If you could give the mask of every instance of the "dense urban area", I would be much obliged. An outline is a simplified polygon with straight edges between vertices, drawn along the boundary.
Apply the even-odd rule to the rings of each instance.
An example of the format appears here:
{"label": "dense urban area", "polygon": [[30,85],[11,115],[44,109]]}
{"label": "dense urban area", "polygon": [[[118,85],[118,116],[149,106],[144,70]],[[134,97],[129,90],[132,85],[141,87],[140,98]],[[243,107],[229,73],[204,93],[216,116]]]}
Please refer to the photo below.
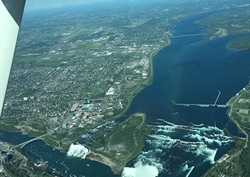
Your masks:
{"label": "dense urban area", "polygon": [[[26,11],[24,15],[11,74],[0,124],[0,129],[5,131],[18,132],[34,137],[39,137],[52,147],[61,151],[66,152],[71,143],[76,141],[79,137],[108,121],[113,121],[123,116],[128,109],[134,97],[145,87],[153,82],[153,56],[161,49],[170,44],[173,37],[172,24],[187,16],[210,10],[242,6],[241,10],[235,9],[219,13],[197,22],[209,26],[206,30],[209,39],[238,34],[249,34],[249,19],[250,9],[249,2],[243,1],[224,0],[215,2],[205,1],[187,1],[170,3],[166,2],[146,4],[139,6],[135,4],[105,4],[88,5],[52,10]],[[237,165],[241,159],[247,165],[246,155],[249,151],[248,134],[249,136],[248,95],[237,102],[230,103],[229,117],[240,127],[247,138],[237,140],[237,148],[217,164],[215,169],[211,169],[208,176],[217,176],[224,174],[241,175],[243,169]],[[84,142],[95,152],[108,156],[121,166],[125,165],[128,161],[137,156],[143,147],[143,137],[151,131],[145,125],[145,115],[139,114],[131,117],[142,117],[141,121],[134,123],[122,122],[130,131],[131,126],[139,130],[131,133],[133,143],[124,139],[125,143],[120,142],[120,147],[114,147],[118,142],[112,142],[112,137],[104,140],[104,147],[113,148],[121,148],[123,160],[118,160],[114,155],[103,152],[97,142],[101,132],[97,133],[95,142]],[[5,176],[9,176],[8,173],[18,174],[28,174],[35,177],[37,173],[45,175],[50,175],[43,171],[46,167],[46,163],[27,158],[20,152],[20,148],[2,141],[1,149],[9,149],[1,152],[1,170]],[[240,50],[250,49],[249,36],[229,42],[228,47]],[[107,136],[113,136],[113,141],[117,141],[119,134],[119,123],[114,123],[114,128]],[[131,144],[137,144],[132,154],[127,152],[132,149]],[[11,165],[19,166],[17,172]],[[250,94],[242,92],[241,96]]]}

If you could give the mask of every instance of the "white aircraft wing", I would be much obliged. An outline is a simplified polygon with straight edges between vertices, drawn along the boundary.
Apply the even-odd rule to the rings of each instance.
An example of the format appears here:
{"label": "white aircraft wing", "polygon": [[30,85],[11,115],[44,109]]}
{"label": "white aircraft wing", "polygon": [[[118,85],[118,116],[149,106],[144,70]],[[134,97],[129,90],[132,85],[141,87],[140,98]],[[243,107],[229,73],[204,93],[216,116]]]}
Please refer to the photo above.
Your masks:
{"label": "white aircraft wing", "polygon": [[0,117],[2,112],[5,96],[6,91],[8,83],[11,67],[15,51],[16,44],[20,26],[24,8],[25,2],[25,0],[1,0],[0,3]]}

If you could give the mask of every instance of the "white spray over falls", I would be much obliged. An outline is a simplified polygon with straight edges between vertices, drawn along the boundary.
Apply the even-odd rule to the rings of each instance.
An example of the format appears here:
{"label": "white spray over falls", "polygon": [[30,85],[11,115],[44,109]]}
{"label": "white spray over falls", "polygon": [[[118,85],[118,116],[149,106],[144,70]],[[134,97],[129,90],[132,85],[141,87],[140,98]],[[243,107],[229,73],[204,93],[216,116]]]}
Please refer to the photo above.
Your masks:
{"label": "white spray over falls", "polygon": [[123,173],[122,172],[122,177],[157,177],[159,173],[158,169],[154,166],[151,166],[147,164],[144,165],[141,161],[139,161],[133,166],[135,167],[125,167]]}
{"label": "white spray over falls", "polygon": [[[157,120],[157,129],[156,133],[148,136],[146,142],[146,146],[145,150],[135,161],[135,168],[129,168],[125,167],[124,172],[122,177],[141,177],[139,176],[153,177],[158,176],[158,172],[166,176],[184,176],[188,177],[195,169],[201,166],[215,163],[215,157],[219,149],[226,146],[230,145],[233,141],[232,137],[226,136],[224,132],[216,127],[211,126],[197,125],[192,124],[188,125],[178,125],[168,122],[164,120]],[[145,163],[149,165],[144,165]],[[156,173],[149,173],[154,172]]]}
{"label": "white spray over falls", "polygon": [[87,158],[86,157],[90,152],[86,147],[80,144],[75,144],[77,145],[71,144],[71,147],[70,145],[69,149],[67,153],[67,156],[78,157],[82,158],[83,159]]}

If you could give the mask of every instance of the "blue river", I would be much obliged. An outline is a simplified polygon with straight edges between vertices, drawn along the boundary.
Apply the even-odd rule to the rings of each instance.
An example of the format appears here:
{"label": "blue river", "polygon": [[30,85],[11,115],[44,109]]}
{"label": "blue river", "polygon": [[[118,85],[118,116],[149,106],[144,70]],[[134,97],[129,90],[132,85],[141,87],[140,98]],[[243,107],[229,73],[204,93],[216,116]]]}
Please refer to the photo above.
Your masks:
{"label": "blue river", "polygon": [[[227,48],[228,41],[241,36],[230,36],[209,40],[203,31],[207,26],[195,23],[196,21],[214,13],[219,13],[221,10],[204,13],[183,19],[174,26],[174,32],[171,41],[171,45],[161,50],[154,58],[154,80],[153,84],[144,89],[141,93],[136,96],[127,114],[131,114],[137,112],[146,112],[150,124],[157,124],[160,130],[154,135],[150,136],[146,142],[146,146],[141,158],[151,159],[151,163],[163,170],[159,176],[165,177],[168,176],[200,176],[219,158],[228,151],[233,148],[234,144],[221,130],[225,128],[233,135],[239,136],[236,126],[229,121],[226,112],[226,108],[208,107],[187,107],[175,106],[170,102],[175,99],[176,103],[210,104],[214,103],[220,90],[221,93],[216,104],[226,104],[229,99],[244,87],[249,82],[250,66],[250,51],[237,51]],[[220,139],[216,138],[217,134],[221,136]]]}
{"label": "blue river", "polygon": [[[159,177],[176,176],[200,176],[219,158],[234,147],[234,143],[232,139],[221,130],[226,127],[232,135],[238,135],[237,128],[231,123],[230,123],[226,114],[226,108],[206,107],[185,107],[172,105],[170,100],[176,100],[177,103],[192,103],[213,104],[218,94],[218,90],[222,92],[218,100],[217,104],[224,104],[248,83],[250,63],[250,50],[238,51],[227,48],[227,42],[233,39],[241,36],[230,36],[208,40],[203,31],[207,26],[194,23],[196,21],[218,11],[203,13],[190,17],[184,19],[174,25],[174,31],[171,40],[171,45],[163,49],[153,58],[154,80],[153,84],[149,85],[135,97],[126,115],[128,115],[138,112],[143,112],[147,114],[148,124],[158,126],[158,131],[154,134],[146,138],[146,145],[141,155],[128,164],[132,168],[134,164],[142,159],[148,159],[151,166],[156,166],[159,171]],[[68,157],[64,154],[46,145],[41,141],[37,141],[28,145],[23,148],[24,152],[38,159],[42,159],[48,161],[50,170],[54,168],[62,172],[64,176],[107,177],[116,177],[107,166],[88,160],[83,160],[79,158]],[[12,133],[0,132],[0,139],[16,144],[26,140],[29,138],[18,133]]]}

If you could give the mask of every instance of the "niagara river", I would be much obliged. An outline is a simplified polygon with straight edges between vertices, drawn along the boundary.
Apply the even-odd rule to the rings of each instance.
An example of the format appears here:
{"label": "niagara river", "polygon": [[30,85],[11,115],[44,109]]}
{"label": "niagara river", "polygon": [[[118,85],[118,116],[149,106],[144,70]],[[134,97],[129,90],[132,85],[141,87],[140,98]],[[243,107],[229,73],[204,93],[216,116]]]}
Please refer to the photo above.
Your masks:
{"label": "niagara river", "polygon": [[[214,104],[219,90],[221,94],[217,102],[219,104],[225,104],[236,93],[248,83],[249,69],[248,63],[250,52],[249,50],[241,51],[237,51],[227,48],[227,42],[240,36],[229,36],[208,40],[204,32],[206,26],[194,23],[199,20],[219,11],[213,11],[199,14],[194,16],[188,17],[174,24],[171,40],[171,44],[161,50],[154,56],[153,60],[154,82],[136,95],[126,115],[131,115],[138,112],[142,112],[146,114],[147,118],[147,123],[155,127],[156,131],[145,139],[145,147],[140,155],[125,166],[123,177],[138,177],[148,175],[147,177],[200,176],[206,172],[219,158],[234,147],[234,140],[223,131],[224,127],[232,134],[237,136],[238,132],[236,126],[229,122],[226,112],[227,108],[207,107],[197,107],[193,106],[185,107],[173,105],[170,100],[175,100],[179,103],[185,103],[194,104],[198,103],[207,104]],[[69,154],[59,152],[48,146],[43,141],[36,141],[25,146],[23,151],[32,157],[41,160],[48,161],[49,169],[51,171],[55,169],[62,172],[63,176],[92,177],[117,177],[110,168],[100,163],[84,159],[88,151],[84,146],[78,145],[72,145]],[[0,131],[0,139],[15,144],[25,141],[29,138],[19,133],[8,133]]]}

